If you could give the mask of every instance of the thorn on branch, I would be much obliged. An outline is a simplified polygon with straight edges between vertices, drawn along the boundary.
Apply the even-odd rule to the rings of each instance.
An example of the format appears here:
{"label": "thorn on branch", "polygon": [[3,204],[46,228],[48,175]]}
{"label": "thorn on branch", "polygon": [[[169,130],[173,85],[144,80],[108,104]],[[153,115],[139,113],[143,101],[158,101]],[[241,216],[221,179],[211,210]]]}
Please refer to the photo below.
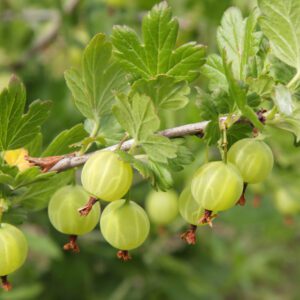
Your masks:
{"label": "thorn on branch", "polygon": [[10,282],[8,281],[7,276],[6,274],[5,276],[1,276],[2,286],[5,291],[10,291],[12,288],[12,286]]}
{"label": "thorn on branch", "polygon": [[190,228],[180,236],[182,240],[184,240],[187,244],[191,245],[195,245],[196,243],[196,234],[197,226],[192,224],[190,224]]}
{"label": "thorn on branch", "polygon": [[122,261],[128,261],[132,259],[132,258],[128,251],[126,250],[119,250],[117,253],[118,260],[119,258]]}
{"label": "thorn on branch", "polygon": [[97,198],[90,196],[90,197],[86,205],[78,209],[79,214],[82,216],[87,216],[90,212],[92,210],[93,206],[98,200]]}
{"label": "thorn on branch", "polygon": [[39,158],[35,157],[25,156],[25,159],[30,163],[35,166],[36,166],[40,167],[42,172],[45,173],[47,172],[55,165],[61,160],[67,157],[75,157],[76,153],[72,153],[70,154],[59,156],[52,156]]}
{"label": "thorn on branch", "polygon": [[70,251],[74,253],[79,253],[80,251],[80,249],[77,243],[77,235],[70,235],[69,238],[69,242],[64,245],[63,248],[66,251]]}

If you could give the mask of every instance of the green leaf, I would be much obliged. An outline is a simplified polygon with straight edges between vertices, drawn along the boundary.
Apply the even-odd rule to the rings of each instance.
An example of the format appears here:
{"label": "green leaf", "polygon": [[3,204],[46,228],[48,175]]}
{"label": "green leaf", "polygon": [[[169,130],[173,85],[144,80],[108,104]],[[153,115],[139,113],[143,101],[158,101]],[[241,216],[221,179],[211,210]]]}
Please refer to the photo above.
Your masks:
{"label": "green leaf", "polygon": [[250,106],[246,105],[242,110],[242,114],[250,120],[253,125],[257,128],[261,130],[263,129],[263,125],[259,120],[257,115],[253,109]]}
{"label": "green leaf", "polygon": [[17,203],[21,203],[25,208],[36,211],[47,207],[49,201],[51,197],[55,192],[57,190],[61,187],[66,185],[70,183],[74,177],[74,170],[70,170],[65,172],[57,174],[53,176],[42,182],[38,182],[33,184],[23,193],[19,196],[14,199]]}
{"label": "green leaf", "polygon": [[221,26],[218,28],[217,37],[220,53],[225,50],[229,61],[232,62],[232,68],[235,79],[245,79],[246,73],[246,68],[250,57],[254,56],[257,53],[261,35],[255,31],[258,15],[256,10],[249,17],[244,20],[241,12],[238,8],[232,7],[227,10],[224,14],[221,22]]}
{"label": "green leaf", "polygon": [[274,82],[273,78],[267,75],[262,75],[257,78],[252,78],[252,77],[247,79],[247,83],[249,86],[249,91],[253,93],[255,93],[261,97],[261,98],[268,99],[270,98],[274,88]]}
{"label": "green leaf", "polygon": [[228,89],[228,85],[225,74],[224,73],[224,69],[222,59],[219,55],[215,54],[210,54],[212,55],[209,55],[205,64],[201,69],[202,74],[209,79],[209,86],[208,86],[210,91],[214,91],[216,89],[222,89],[225,91],[229,90]]}
{"label": "green leaf", "polygon": [[126,70],[139,78],[150,79],[154,78],[158,75],[165,74],[176,77],[177,80],[186,80],[190,81],[194,79],[198,76],[199,68],[206,61],[204,60],[206,50],[204,46],[193,43],[189,43],[181,46],[175,50],[178,31],[178,21],[172,15],[170,8],[164,0],[155,6],[143,19],[142,25],[143,43],[140,40],[136,33],[131,29],[126,26],[114,26],[112,37],[114,48],[114,52],[117,58]]}
{"label": "green leaf", "polygon": [[259,120],[254,110],[248,105],[247,104],[247,94],[245,89],[242,85],[242,82],[235,80],[231,67],[231,63],[228,64],[226,58],[225,51],[223,54],[223,62],[226,76],[229,86],[229,98],[235,102],[238,108],[242,113],[245,117],[246,117],[252,122],[254,126],[261,130],[263,129],[263,125],[262,124]]}
{"label": "green leaf", "polygon": [[295,135],[296,141],[298,144],[300,140],[300,110],[299,108],[295,110],[291,116],[281,116],[283,115],[278,116],[273,120],[268,121],[267,124],[284,130],[290,132]]}
{"label": "green leaf", "polygon": [[167,73],[169,68],[171,55],[176,43],[178,32],[178,22],[176,18],[172,18],[172,14],[171,9],[166,2],[161,2],[161,3],[153,7],[153,9],[143,18],[142,29],[144,41],[145,46],[144,47],[149,71],[152,76],[159,74],[163,74]]}
{"label": "green leaf", "polygon": [[40,133],[36,135],[36,136],[29,144],[25,145],[25,147],[24,148],[28,150],[28,152],[32,157],[36,157],[40,156],[42,149],[43,137],[41,133]]}
{"label": "green leaf", "polygon": [[176,171],[180,171],[184,169],[184,165],[188,165],[192,163],[194,161],[194,157],[193,154],[189,148],[185,145],[184,146],[185,139],[183,138],[179,138],[174,140],[173,141],[173,145],[174,143],[178,146],[177,147],[176,157],[168,160],[169,166],[172,170]]}
{"label": "green leaf", "polygon": [[59,135],[54,138],[50,144],[45,150],[42,155],[43,156],[64,155],[75,151],[76,147],[72,147],[72,144],[73,145],[80,142],[85,138],[87,137],[87,133],[84,129],[83,125],[82,124],[78,124],[76,125],[70,129],[62,131]]}
{"label": "green leaf", "polygon": [[169,159],[174,158],[176,157],[177,149],[177,145],[167,138],[163,136],[155,135],[151,135],[141,142],[141,145],[147,154],[149,158],[153,161],[163,163],[167,163]]}
{"label": "green leaf", "polygon": [[291,116],[295,107],[292,99],[292,95],[289,89],[286,87],[282,85],[277,85],[275,88],[275,95],[273,99],[280,113],[281,113],[287,116]]}
{"label": "green leaf", "polygon": [[14,177],[9,174],[4,173],[1,169],[0,174],[0,184],[3,184],[12,185],[14,181]]}
{"label": "green leaf", "polygon": [[117,100],[117,104],[113,108],[113,112],[121,126],[133,137],[136,142],[144,141],[158,129],[160,124],[160,121],[157,115],[156,115],[154,107],[151,100],[148,96],[137,93],[128,98],[125,94],[118,95]]}
{"label": "green leaf", "polygon": [[23,223],[27,220],[28,216],[28,212],[25,208],[19,207],[11,207],[3,214],[3,218],[2,221],[6,223],[17,225],[19,225]]}
{"label": "green leaf", "polygon": [[55,173],[52,172],[44,173],[41,172],[39,167],[32,167],[18,173],[12,185],[13,188],[16,189],[25,186],[27,186],[34,183],[42,181],[47,180],[55,174]]}
{"label": "green leaf", "polygon": [[186,80],[190,82],[194,80],[199,76],[200,72],[200,67],[205,63],[206,59],[206,46],[200,45],[195,42],[190,42],[179,47],[172,53],[169,71],[165,74],[176,77],[179,80]]}
{"label": "green leaf", "polygon": [[144,158],[138,158],[126,152],[120,150],[116,150],[121,159],[131,164],[139,173],[143,178],[148,180],[155,189],[160,189],[165,191],[171,187],[173,183],[172,177],[167,165],[149,160],[146,156],[141,156]]}
{"label": "green leaf", "polygon": [[82,62],[82,74],[74,69],[70,69],[65,72],[65,79],[69,88],[71,91],[76,105],[80,112],[87,118],[99,123],[99,118],[110,113],[112,105],[114,101],[114,91],[122,92],[127,88],[127,84],[124,73],[121,69],[118,63],[112,61],[111,57],[112,53],[112,46],[104,34],[100,33],[93,38],[84,51]]}
{"label": "green leaf", "polygon": [[149,80],[141,79],[135,82],[132,87],[132,91],[149,96],[153,102],[155,107],[158,111],[162,109],[169,110],[177,110],[183,108],[187,104],[189,100],[187,96],[190,94],[190,89],[186,81],[181,81],[177,82],[175,78],[164,75],[160,75],[155,79]]}
{"label": "green leaf", "polygon": [[250,137],[252,133],[253,129],[251,125],[250,124],[242,123],[235,123],[228,129],[227,133],[228,147],[229,147],[239,140],[242,139]]}
{"label": "green leaf", "polygon": [[36,137],[40,130],[40,127],[49,115],[50,107],[50,101],[42,101],[38,100],[33,102],[29,107],[28,111],[25,115],[23,112],[25,107],[26,97],[25,89],[22,83],[16,77],[12,77],[9,84],[8,88],[4,89],[0,95],[0,151],[15,149],[19,148],[27,144]]}
{"label": "green leaf", "polygon": [[[106,115],[101,118],[99,128],[97,135],[99,138],[99,136],[103,138],[105,140],[105,144],[108,145],[112,145],[117,143],[121,140],[124,135],[124,132],[114,116],[115,115]],[[88,124],[89,120],[85,120],[85,128],[87,131],[88,127]],[[89,129],[88,131],[91,135],[93,131]]]}
{"label": "green leaf", "polygon": [[229,97],[227,92],[225,92],[222,90],[218,89],[213,92],[209,94],[198,88],[197,89],[199,99],[200,113],[202,120],[218,120],[219,116],[220,115],[229,113],[233,111],[234,109],[234,100]]}
{"label": "green leaf", "polygon": [[148,165],[148,166],[151,170],[153,173],[153,181],[151,182],[154,188],[159,189],[163,191],[165,191],[169,189],[173,186],[173,179],[169,169],[167,165],[155,162],[150,161]]}
{"label": "green leaf", "polygon": [[264,33],[270,41],[271,47],[274,54],[277,57],[285,63],[295,68],[300,72],[300,22],[299,18],[300,12],[300,4],[299,0],[259,0],[258,4],[262,14],[259,20],[259,23]]}
{"label": "green leaf", "polygon": [[220,132],[219,122],[218,119],[214,119],[216,120],[211,120],[208,124],[205,130],[204,140],[206,141],[208,145],[213,145],[217,143],[217,142],[220,138],[221,137]]}

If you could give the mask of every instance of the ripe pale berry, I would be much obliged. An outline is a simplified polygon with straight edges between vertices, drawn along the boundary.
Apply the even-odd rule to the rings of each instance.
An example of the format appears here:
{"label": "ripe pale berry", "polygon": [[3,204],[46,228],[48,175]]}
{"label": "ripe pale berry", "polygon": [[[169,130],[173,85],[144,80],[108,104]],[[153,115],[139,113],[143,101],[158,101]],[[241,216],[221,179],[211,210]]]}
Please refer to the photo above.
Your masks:
{"label": "ripe pale berry", "polygon": [[88,193],[80,186],[70,186],[61,187],[52,197],[49,203],[48,208],[48,213],[50,221],[52,224],[59,232],[70,235],[82,235],[87,233],[93,230],[99,221],[100,215],[100,206],[99,202],[95,203],[92,209],[88,215],[83,217],[79,215],[78,209],[85,205],[89,198]]}
{"label": "ripe pale berry", "polygon": [[266,179],[270,173],[273,167],[274,160],[272,152],[269,146],[265,142],[251,138],[248,138],[237,141],[229,150],[228,153],[228,161],[234,164],[239,170],[243,178],[244,182],[249,183],[258,183]]}
{"label": "ripe pale berry", "polygon": [[103,236],[106,241],[114,247],[121,250],[130,250],[139,247],[145,240],[149,234],[150,226],[149,220],[147,215],[143,208],[134,202],[121,199],[113,202],[108,205],[104,210],[101,217],[100,224],[101,231]]}
{"label": "ripe pale berry", "polygon": [[191,192],[196,202],[202,206],[205,210],[214,211],[221,211],[226,210],[234,206],[242,194],[243,188],[243,180],[237,168],[233,164],[229,163],[226,164],[221,161],[214,161],[206,164],[199,168],[195,174],[191,184]]}
{"label": "ripe pale berry", "polygon": [[119,156],[115,153],[110,151],[99,151],[92,155],[85,164],[82,171],[81,178],[82,184],[86,191],[96,197],[106,201],[111,201],[118,200],[125,195],[128,191],[132,183],[132,179],[133,175],[132,167],[127,163],[121,160]]}
{"label": "ripe pale berry", "polygon": [[5,276],[15,271],[23,265],[27,257],[28,251],[28,246],[27,241],[24,235],[21,230],[14,226],[6,223],[1,223],[0,226],[0,276]]}
{"label": "ripe pale berry", "polygon": [[187,186],[182,192],[180,195],[179,200],[179,210],[180,214],[185,221],[190,224],[198,226],[199,225],[203,225],[199,223],[199,221],[204,213],[204,208],[196,201],[192,195],[190,186]]}

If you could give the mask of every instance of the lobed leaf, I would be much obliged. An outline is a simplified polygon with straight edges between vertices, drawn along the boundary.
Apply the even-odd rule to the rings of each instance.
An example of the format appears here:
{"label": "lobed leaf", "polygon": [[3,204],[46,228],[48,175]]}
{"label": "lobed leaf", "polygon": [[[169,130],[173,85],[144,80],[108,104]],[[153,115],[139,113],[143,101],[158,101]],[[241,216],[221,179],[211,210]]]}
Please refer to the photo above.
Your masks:
{"label": "lobed leaf", "polygon": [[73,96],[77,108],[85,117],[99,123],[99,119],[104,116],[111,113],[111,108],[114,101],[114,92],[117,91],[121,92],[127,89],[127,83],[125,79],[125,74],[121,69],[118,63],[112,61],[112,45],[110,41],[108,41],[105,35],[100,33],[93,38],[84,51],[82,61],[82,71],[81,73],[76,70],[71,68],[65,72],[65,80]]}
{"label": "lobed leaf", "polygon": [[27,144],[37,136],[40,131],[40,127],[47,118],[49,114],[51,105],[50,101],[43,101],[37,100],[30,104],[27,114],[23,114],[25,108],[26,94],[24,86],[16,77],[12,77],[9,84],[8,88],[4,89],[0,95],[0,151],[15,149],[19,148]]}
{"label": "lobed leaf", "polygon": [[192,81],[198,76],[200,66],[204,64],[205,60],[206,50],[204,46],[193,43],[189,43],[181,46],[175,49],[178,32],[178,21],[172,15],[170,8],[165,1],[153,6],[151,11],[143,18],[142,27],[143,42],[141,42],[138,36],[133,30],[126,26],[115,26],[113,30],[112,39],[115,54],[118,59],[125,69],[135,77],[149,80],[163,74],[173,76],[178,80],[183,80]]}
{"label": "lobed leaf", "polygon": [[218,28],[217,35],[217,39],[220,52],[225,51],[228,58],[228,61],[232,63],[232,70],[235,78],[240,80],[245,78],[249,59],[257,53],[259,44],[261,37],[259,33],[255,32],[255,28],[257,23],[258,15],[257,11],[253,11],[248,18],[244,19],[241,12],[238,8],[232,7],[227,10],[224,14],[221,22],[221,26]]}
{"label": "lobed leaf", "polygon": [[45,156],[62,155],[70,153],[76,150],[76,147],[72,147],[72,144],[73,145],[80,142],[85,138],[87,137],[87,133],[84,129],[84,127],[82,124],[78,124],[76,125],[70,129],[62,131],[59,135],[56,136],[44,151],[42,155],[43,156]]}
{"label": "lobed leaf", "polygon": [[125,94],[118,95],[117,100],[117,104],[113,108],[114,114],[118,121],[125,130],[134,138],[136,142],[144,141],[158,129],[161,122],[155,112],[155,110],[150,98],[148,96],[137,93],[128,98]]}
{"label": "lobed leaf", "polygon": [[271,47],[274,54],[277,57],[285,63],[295,68],[300,72],[300,21],[299,17],[300,13],[300,4],[299,0],[259,0],[258,5],[263,15],[259,18],[259,23],[264,33],[270,41]]}
{"label": "lobed leaf", "polygon": [[133,93],[137,92],[149,96],[153,102],[155,107],[158,111],[163,109],[168,110],[177,110],[182,108],[186,106],[189,100],[187,96],[190,94],[190,89],[186,81],[176,81],[175,78],[164,75],[159,75],[157,78],[149,80],[141,79],[137,81],[133,84],[132,89]]}

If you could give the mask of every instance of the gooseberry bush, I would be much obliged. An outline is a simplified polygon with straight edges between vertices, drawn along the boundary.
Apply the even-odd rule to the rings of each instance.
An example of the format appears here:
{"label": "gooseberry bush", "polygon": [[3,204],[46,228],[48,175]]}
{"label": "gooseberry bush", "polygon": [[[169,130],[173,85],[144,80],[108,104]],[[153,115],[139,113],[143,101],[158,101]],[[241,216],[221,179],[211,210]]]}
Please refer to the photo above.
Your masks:
{"label": "gooseberry bush", "polygon": [[[25,86],[13,74],[7,87],[2,90],[0,97],[0,274],[4,288],[8,290],[11,286],[6,277],[24,264],[28,248],[26,238],[17,226],[26,222],[26,215],[48,207],[49,222],[60,232],[71,239],[63,248],[78,253],[77,237],[88,233],[98,226],[104,239],[117,250],[117,257],[125,261],[131,258],[129,251],[140,247],[149,235],[150,227],[165,227],[180,215],[189,227],[180,237],[189,244],[196,244],[196,228],[207,225],[211,226],[222,217],[222,212],[246,203],[245,190],[253,184],[263,184],[273,171],[276,134],[293,135],[295,148],[300,144],[300,126],[299,90],[300,84],[300,33],[299,26],[300,4],[299,0],[259,0],[257,8],[245,19],[238,8],[230,8],[225,12],[217,32],[218,53],[209,54],[207,47],[194,41],[178,46],[179,23],[166,2],[157,3],[142,19],[141,36],[128,26],[114,26],[111,37],[98,32],[83,51],[80,69],[70,68],[65,73],[65,79],[76,107],[86,121],[58,134],[49,145],[43,145],[41,127],[49,115],[52,102],[36,100],[25,111],[26,97]],[[295,202],[296,192],[282,186],[274,194],[275,203],[284,215],[300,211],[300,206]],[[182,115],[189,106],[195,110],[198,122],[190,124],[176,124],[177,127],[167,128],[167,115],[179,110]],[[193,161],[198,151],[189,147],[189,136],[206,145],[208,154],[211,149],[218,149],[219,153],[212,158],[208,155],[205,162],[199,165]],[[149,181],[153,189],[144,202],[137,204],[130,191],[141,180]],[[182,171],[187,165],[194,165],[197,170],[191,174],[182,190],[173,184],[173,173]],[[101,215],[100,200],[104,208]]]}

